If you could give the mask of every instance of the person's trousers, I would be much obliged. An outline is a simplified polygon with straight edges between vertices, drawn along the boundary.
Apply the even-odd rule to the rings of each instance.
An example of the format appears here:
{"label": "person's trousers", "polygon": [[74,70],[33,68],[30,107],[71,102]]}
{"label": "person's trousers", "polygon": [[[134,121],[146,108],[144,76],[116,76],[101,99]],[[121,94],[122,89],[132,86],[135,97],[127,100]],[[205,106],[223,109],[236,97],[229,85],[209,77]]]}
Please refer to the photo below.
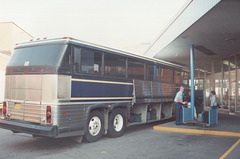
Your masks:
{"label": "person's trousers", "polygon": [[183,120],[182,117],[182,104],[181,103],[177,103],[175,104],[176,116],[176,124],[180,124],[184,122],[181,120]]}

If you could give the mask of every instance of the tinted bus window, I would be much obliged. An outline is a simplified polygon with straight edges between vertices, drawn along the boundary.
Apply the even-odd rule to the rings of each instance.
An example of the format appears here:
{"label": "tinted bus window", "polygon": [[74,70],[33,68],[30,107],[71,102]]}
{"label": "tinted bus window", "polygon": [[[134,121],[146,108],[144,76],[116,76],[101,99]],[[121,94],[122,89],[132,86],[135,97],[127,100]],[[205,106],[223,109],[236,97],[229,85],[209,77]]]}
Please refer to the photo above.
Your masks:
{"label": "tinted bus window", "polygon": [[181,76],[181,72],[176,70],[174,70],[174,81],[176,84],[180,84],[182,79]]}
{"label": "tinted bus window", "polygon": [[188,85],[188,84],[189,78],[190,80],[189,73],[187,72],[183,72],[183,82],[182,83],[186,85]]}
{"label": "tinted bus window", "polygon": [[71,46],[68,46],[68,47],[62,59],[62,60],[60,68],[61,72],[62,72],[62,71],[66,73],[67,72],[71,72]]}
{"label": "tinted bus window", "polygon": [[100,52],[96,52],[93,50],[82,48],[81,51],[81,73],[92,74],[101,74],[102,68],[102,54]]}
{"label": "tinted bus window", "polygon": [[126,72],[126,58],[123,57],[118,55],[109,54],[105,53],[104,56],[105,73],[106,77],[107,76],[123,77],[124,79]]}
{"label": "tinted bus window", "polygon": [[163,68],[161,69],[160,80],[162,82],[173,82],[173,73],[171,69]]}
{"label": "tinted bus window", "polygon": [[13,54],[11,59],[8,64],[8,66],[51,66],[58,67],[60,64],[61,59],[66,50],[67,46],[68,45],[44,45],[42,46],[38,46],[22,48],[16,49]]}
{"label": "tinted bus window", "polygon": [[81,63],[80,65],[81,57],[81,48],[79,47],[74,47],[73,50],[74,53],[73,58],[73,68],[74,72],[80,72],[81,70]]}
{"label": "tinted bus window", "polygon": [[154,79],[154,64],[147,64],[146,71],[146,80],[153,81]]}
{"label": "tinted bus window", "polygon": [[144,80],[144,62],[138,61],[140,60],[129,59],[128,62],[128,78],[139,79]]}

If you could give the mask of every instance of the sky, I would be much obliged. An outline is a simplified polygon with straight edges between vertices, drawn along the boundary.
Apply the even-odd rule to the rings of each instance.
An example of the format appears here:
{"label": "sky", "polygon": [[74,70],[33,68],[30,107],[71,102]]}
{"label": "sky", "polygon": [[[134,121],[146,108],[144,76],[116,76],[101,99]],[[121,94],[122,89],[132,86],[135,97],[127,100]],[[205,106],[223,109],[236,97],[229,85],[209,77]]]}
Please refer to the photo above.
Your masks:
{"label": "sky", "polygon": [[50,38],[55,37],[72,37],[77,39],[102,45],[138,54],[143,54],[154,40],[156,39],[183,6],[186,0],[0,0],[0,22],[13,22],[22,28],[36,38],[41,38],[46,37]]}

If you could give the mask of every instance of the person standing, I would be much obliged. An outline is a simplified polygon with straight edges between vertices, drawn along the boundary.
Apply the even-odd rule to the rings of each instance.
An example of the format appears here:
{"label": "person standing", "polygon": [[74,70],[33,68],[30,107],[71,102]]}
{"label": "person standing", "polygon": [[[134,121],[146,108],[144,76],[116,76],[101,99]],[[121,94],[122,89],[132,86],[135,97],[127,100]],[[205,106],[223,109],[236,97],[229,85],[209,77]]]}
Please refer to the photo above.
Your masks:
{"label": "person standing", "polygon": [[[186,99],[188,107],[189,108],[191,108],[191,91],[190,89],[188,95]],[[194,118],[197,119],[197,114],[195,104],[194,102]]]}
{"label": "person standing", "polygon": [[189,104],[191,101],[191,90],[189,90],[186,100]]}
{"label": "person standing", "polygon": [[176,125],[181,125],[183,124],[182,117],[182,105],[184,105],[188,102],[183,102],[183,96],[184,88],[185,87],[181,86],[179,91],[177,93],[174,100],[175,104],[176,116]]}
{"label": "person standing", "polygon": [[211,101],[210,105],[212,108],[217,107],[217,99],[215,91],[211,91],[210,96],[210,103]]}

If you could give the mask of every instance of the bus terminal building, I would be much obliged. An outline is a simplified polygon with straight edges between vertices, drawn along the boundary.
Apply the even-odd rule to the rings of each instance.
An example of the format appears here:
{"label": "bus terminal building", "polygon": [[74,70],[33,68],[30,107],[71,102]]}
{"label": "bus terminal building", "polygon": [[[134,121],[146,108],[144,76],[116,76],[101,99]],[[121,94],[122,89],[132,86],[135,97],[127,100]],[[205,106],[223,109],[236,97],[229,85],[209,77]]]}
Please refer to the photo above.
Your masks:
{"label": "bus terminal building", "polygon": [[240,23],[238,19],[240,14],[240,9],[239,11],[240,3],[236,0],[217,0],[213,1],[203,0],[197,0],[193,1],[188,1],[185,7],[183,7],[181,11],[172,22],[159,36],[144,54],[148,56],[157,58],[175,63],[186,66],[190,68],[190,46],[194,44],[195,68],[195,90],[203,90],[204,102],[204,106],[209,106],[209,95],[211,91],[215,90],[220,106],[220,112],[221,112],[233,115],[240,115],[240,47],[239,43],[240,35],[239,29]]}

